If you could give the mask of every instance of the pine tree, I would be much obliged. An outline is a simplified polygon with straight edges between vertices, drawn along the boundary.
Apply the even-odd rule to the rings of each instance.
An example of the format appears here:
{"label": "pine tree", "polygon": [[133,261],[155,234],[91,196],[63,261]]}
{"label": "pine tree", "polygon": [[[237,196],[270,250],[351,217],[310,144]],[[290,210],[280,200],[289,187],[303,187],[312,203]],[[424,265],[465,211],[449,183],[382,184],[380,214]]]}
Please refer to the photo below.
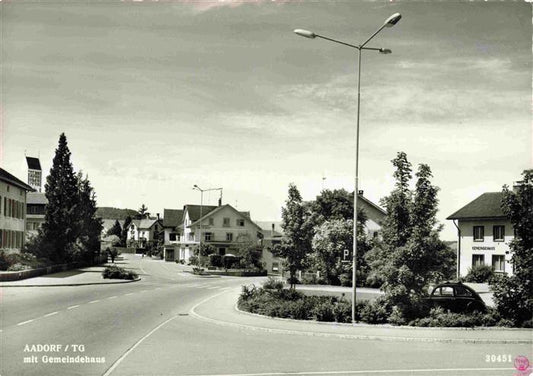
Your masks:
{"label": "pine tree", "polygon": [[121,237],[120,235],[121,240],[121,244],[124,248],[127,244],[127,239],[128,231],[130,230],[130,226],[132,221],[132,217],[131,216],[127,216],[124,223],[122,230]]}
{"label": "pine tree", "polygon": [[87,177],[84,178],[81,172],[78,175],[78,219],[79,227],[78,241],[81,246],[81,254],[76,257],[80,260],[87,261],[92,260],[93,255],[99,251],[100,247],[100,237],[102,229],[102,220],[96,217],[96,213],[97,209],[96,204],[96,199],[94,191]]}
{"label": "pine tree", "polygon": [[136,219],[144,219],[149,218],[150,212],[149,214],[148,209],[143,203],[141,207],[142,208],[139,208],[137,216],[136,214]]}
{"label": "pine tree", "polygon": [[77,219],[78,205],[78,192],[77,179],[74,173],[70,158],[71,154],[67,144],[66,136],[63,132],[60,137],[53,161],[53,165],[46,180],[45,189],[48,204],[46,205],[45,218],[42,229],[44,248],[48,249],[46,257],[55,262],[66,262],[71,261],[71,257],[70,253],[79,232]]}
{"label": "pine tree", "polygon": [[116,220],[112,227],[107,231],[107,236],[115,235],[119,237],[120,239],[122,236],[122,234],[123,230],[118,220]]}

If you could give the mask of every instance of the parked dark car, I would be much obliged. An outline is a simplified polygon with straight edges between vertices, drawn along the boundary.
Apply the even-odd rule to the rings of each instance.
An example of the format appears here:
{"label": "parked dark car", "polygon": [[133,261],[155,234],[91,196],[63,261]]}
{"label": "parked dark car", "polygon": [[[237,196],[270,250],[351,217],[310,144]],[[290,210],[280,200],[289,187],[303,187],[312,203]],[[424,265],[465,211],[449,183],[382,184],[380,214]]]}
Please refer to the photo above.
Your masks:
{"label": "parked dark car", "polygon": [[465,312],[474,312],[472,311],[486,312],[486,305],[478,294],[471,288],[459,282],[448,282],[437,285],[432,291],[429,298],[430,302],[434,307],[439,306],[447,310],[458,313]]}

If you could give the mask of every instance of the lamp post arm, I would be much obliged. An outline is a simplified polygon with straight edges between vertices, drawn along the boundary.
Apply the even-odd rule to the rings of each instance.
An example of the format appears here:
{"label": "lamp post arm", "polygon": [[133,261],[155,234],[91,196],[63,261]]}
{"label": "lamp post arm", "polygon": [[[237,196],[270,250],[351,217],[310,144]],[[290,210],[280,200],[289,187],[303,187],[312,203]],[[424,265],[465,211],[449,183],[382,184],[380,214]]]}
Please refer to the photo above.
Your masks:
{"label": "lamp post arm", "polygon": [[316,37],[330,41],[340,44],[353,48],[360,50],[360,47],[355,45],[344,42],[327,37],[317,34],[315,34]]}
{"label": "lamp post arm", "polygon": [[384,28],[386,27],[386,24],[384,24],[373,34],[363,43],[360,46],[360,48],[362,48],[372,39]]}

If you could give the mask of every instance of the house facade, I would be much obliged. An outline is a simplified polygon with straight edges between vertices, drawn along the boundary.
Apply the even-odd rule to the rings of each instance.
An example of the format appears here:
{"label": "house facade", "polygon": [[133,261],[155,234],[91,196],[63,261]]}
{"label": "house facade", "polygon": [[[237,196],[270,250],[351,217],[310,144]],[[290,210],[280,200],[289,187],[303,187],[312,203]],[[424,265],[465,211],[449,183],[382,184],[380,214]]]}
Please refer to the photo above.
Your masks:
{"label": "house facade", "polygon": [[164,209],[163,219],[163,223],[164,237],[163,236],[164,243],[163,256],[166,261],[172,261],[176,260],[176,256],[179,252],[180,230],[179,231],[180,224],[182,229],[183,225],[183,215],[184,211],[179,209]]}
{"label": "house facade", "polygon": [[26,215],[26,239],[27,239],[38,234],[38,231],[42,226],[45,220],[45,212],[48,201],[44,193],[38,192],[27,192]]}
{"label": "house facade", "polygon": [[275,246],[281,244],[283,236],[283,232],[280,226],[280,222],[276,222],[260,221],[262,222],[255,222],[261,227],[262,237],[260,240],[260,245],[262,249],[262,261],[266,270],[270,274],[281,275],[283,272],[283,259],[280,258],[273,255],[272,250]]}
{"label": "house facade", "polygon": [[501,208],[503,193],[499,192],[491,192],[483,194],[451,215],[447,219],[453,221],[458,231],[457,254],[457,277],[464,277],[472,266],[479,265],[490,265],[496,273],[505,273],[509,275],[513,275],[513,268],[511,262],[511,252],[508,244],[514,239],[514,230],[510,221]]}
{"label": "house facade", "polygon": [[19,251],[24,246],[25,240],[26,218],[26,207],[27,193],[35,190],[30,186],[23,182],[5,170],[0,167],[0,248],[10,251]]}
{"label": "house facade", "polygon": [[191,205],[185,205],[183,209],[182,222],[175,228],[176,240],[165,240],[165,260],[171,260],[170,254],[174,250],[174,260],[182,260],[186,263],[202,243],[213,247],[218,255],[238,254],[239,247],[249,243],[257,244],[262,235],[260,227],[251,220],[249,212],[242,212],[237,210],[230,205],[211,206]]}
{"label": "house facade", "polygon": [[159,234],[162,230],[162,221],[159,219],[134,219],[131,223],[128,230],[127,235],[127,244],[137,244],[140,248],[144,248],[148,243],[156,240]]}

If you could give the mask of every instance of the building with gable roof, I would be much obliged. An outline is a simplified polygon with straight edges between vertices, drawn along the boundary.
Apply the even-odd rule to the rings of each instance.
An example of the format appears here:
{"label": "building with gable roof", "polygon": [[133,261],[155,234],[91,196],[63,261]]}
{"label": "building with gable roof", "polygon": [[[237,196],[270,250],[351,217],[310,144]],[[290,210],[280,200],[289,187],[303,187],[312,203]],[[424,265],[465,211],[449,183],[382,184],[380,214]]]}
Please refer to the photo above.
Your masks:
{"label": "building with gable roof", "polygon": [[27,193],[35,190],[32,187],[17,178],[5,170],[0,167],[0,248],[12,251],[18,251],[24,246],[25,240],[26,218],[26,209]]}
{"label": "building with gable roof", "polygon": [[140,248],[144,248],[148,243],[152,242],[157,239],[163,228],[162,220],[158,218],[153,219],[133,219],[129,227],[127,234],[127,244],[137,244]]}
{"label": "building with gable roof", "polygon": [[503,196],[503,192],[489,192],[481,195],[451,215],[447,219],[453,221],[458,231],[457,256],[457,276],[461,277],[466,275],[471,267],[477,265],[490,265],[496,273],[513,274],[509,244],[514,237],[514,232],[512,224],[503,211],[501,205]]}
{"label": "building with gable roof", "polygon": [[[216,206],[204,205],[184,205],[182,219],[179,225],[175,227],[176,240],[171,240],[169,231],[169,239],[165,241],[165,260],[172,260],[172,251],[174,251],[173,260],[179,260],[188,261],[198,247],[200,243],[213,246],[218,254],[223,255],[236,253],[239,247],[248,242],[257,243],[262,236],[260,227],[252,221],[248,211],[238,211],[230,204]],[[173,225],[175,221],[171,220],[168,224]]]}

